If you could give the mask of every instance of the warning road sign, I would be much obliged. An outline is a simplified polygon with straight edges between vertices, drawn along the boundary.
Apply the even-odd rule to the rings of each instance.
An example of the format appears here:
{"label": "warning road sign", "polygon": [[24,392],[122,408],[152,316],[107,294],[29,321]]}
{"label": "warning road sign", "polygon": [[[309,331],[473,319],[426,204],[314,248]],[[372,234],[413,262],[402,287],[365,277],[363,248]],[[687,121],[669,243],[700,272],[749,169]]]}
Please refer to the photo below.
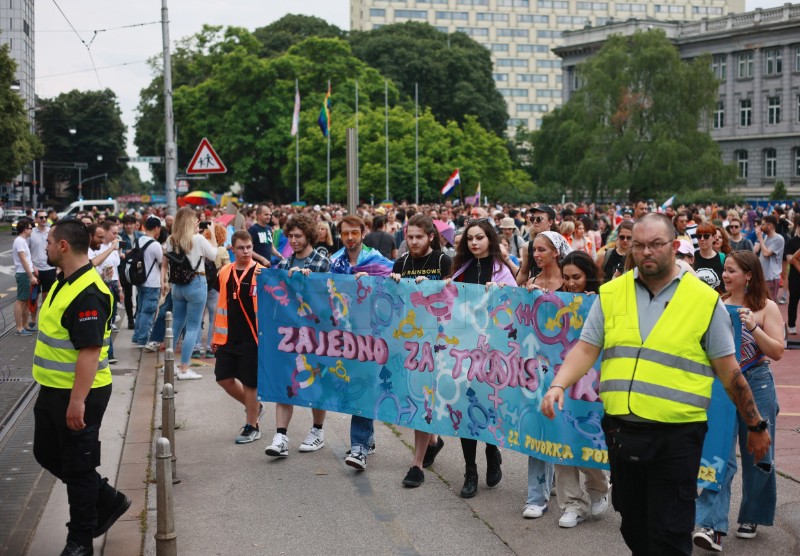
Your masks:
{"label": "warning road sign", "polygon": [[194,154],[190,163],[186,171],[187,174],[201,174],[226,173],[227,169],[207,139],[203,138]]}

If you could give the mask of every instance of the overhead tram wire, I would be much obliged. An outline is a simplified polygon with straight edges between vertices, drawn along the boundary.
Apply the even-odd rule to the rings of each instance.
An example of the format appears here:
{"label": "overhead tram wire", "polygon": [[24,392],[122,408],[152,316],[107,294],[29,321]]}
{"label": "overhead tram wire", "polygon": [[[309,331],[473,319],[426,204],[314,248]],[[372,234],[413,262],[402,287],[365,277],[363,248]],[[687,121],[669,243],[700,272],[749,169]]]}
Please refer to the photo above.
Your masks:
{"label": "overhead tram wire", "polygon": [[[152,25],[162,23],[159,21],[152,21],[154,22],[149,22],[133,24],[116,27],[107,28],[103,29],[96,29],[80,30],[79,32],[99,34],[98,33],[125,29],[130,28]],[[57,29],[47,30],[41,30],[37,29],[36,32],[39,33],[56,33],[71,32],[72,30]]]}
{"label": "overhead tram wire", "polygon": [[81,42],[86,48],[96,77],[99,85],[102,90],[103,86],[92,55],[90,49],[91,44],[94,40],[97,35],[96,31],[92,39],[88,44],[82,37],[61,8],[58,4],[56,0],[52,0],[54,4],[72,30]]}

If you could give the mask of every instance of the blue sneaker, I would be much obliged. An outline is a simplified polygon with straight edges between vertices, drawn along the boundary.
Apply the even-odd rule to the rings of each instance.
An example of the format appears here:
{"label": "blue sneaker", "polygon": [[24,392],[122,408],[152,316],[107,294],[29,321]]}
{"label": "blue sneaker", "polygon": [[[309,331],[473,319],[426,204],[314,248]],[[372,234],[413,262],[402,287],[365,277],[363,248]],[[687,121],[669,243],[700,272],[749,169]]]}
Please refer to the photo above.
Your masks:
{"label": "blue sneaker", "polygon": [[23,329],[21,330],[17,330],[15,333],[16,336],[32,336],[35,334],[28,329]]}

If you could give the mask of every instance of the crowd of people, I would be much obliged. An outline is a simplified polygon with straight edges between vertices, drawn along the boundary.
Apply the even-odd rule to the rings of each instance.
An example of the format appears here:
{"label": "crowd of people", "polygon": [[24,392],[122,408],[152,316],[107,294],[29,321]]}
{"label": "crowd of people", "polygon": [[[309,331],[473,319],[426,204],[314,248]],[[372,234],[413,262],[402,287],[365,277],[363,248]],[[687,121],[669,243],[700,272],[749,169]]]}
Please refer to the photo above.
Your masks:
{"label": "crowd of people", "polygon": [[[245,408],[245,422],[234,442],[247,445],[262,437],[259,423],[267,408],[256,399],[258,350],[256,274],[272,267],[307,276],[313,272],[421,280],[449,280],[495,287],[519,287],[546,292],[603,293],[593,305],[579,342],[569,355],[543,400],[542,412],[551,418],[568,388],[603,355],[600,385],[611,471],[555,465],[531,456],[528,461],[528,493],[522,516],[534,520],[548,511],[553,487],[561,513],[559,525],[567,529],[605,511],[610,499],[622,518],[622,535],[634,554],[691,553],[692,545],[720,552],[727,531],[731,484],[736,471],[735,444],[741,446],[743,493],[737,537],[755,538],[758,525],[772,525],[776,503],[774,436],[777,402],[768,360],[782,357],[785,333],[796,334],[797,305],[800,300],[800,206],[771,208],[696,206],[658,209],[641,200],[628,205],[565,204],[485,207],[438,205],[359,206],[353,215],[339,206],[280,206],[269,203],[243,207],[181,207],[174,216],[153,207],[112,216],[91,211],[76,217],[88,235],[86,258],[109,297],[107,338],[102,336],[101,366],[115,364],[113,335],[125,315],[135,349],[163,350],[166,311],[172,311],[174,337],[181,340],[177,380],[203,379],[191,366],[192,357],[215,358],[216,383]],[[46,211],[36,211],[35,220],[21,219],[13,249],[19,291],[15,313],[18,335],[37,334],[37,303],[65,281],[47,247],[59,226]],[[695,505],[697,472],[713,375],[719,376],[740,413],[731,437],[736,437],[720,492],[703,490]],[[419,488],[446,441],[442,437],[415,430],[415,452],[402,485]],[[344,463],[362,472],[376,449],[372,419],[354,415],[351,420],[351,446]],[[292,405],[276,404],[276,430],[265,454],[277,458],[289,456]],[[478,493],[477,441],[461,438],[465,480],[459,495],[468,499]],[[325,410],[312,409],[313,426],[297,449],[311,453],[324,447]],[[485,484],[491,488],[502,480],[502,454],[494,444],[485,445]],[[735,353],[733,328],[723,304],[738,306],[743,336],[739,353]],[[789,321],[786,331],[778,306],[788,299]],[[686,326],[680,310],[692,311],[698,323]]]}

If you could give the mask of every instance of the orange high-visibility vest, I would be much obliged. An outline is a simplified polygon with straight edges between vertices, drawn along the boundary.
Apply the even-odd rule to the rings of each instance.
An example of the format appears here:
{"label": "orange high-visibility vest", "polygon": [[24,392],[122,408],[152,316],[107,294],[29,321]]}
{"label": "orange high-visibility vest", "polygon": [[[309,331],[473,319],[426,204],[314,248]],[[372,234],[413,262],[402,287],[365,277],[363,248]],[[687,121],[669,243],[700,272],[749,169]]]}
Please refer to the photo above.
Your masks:
{"label": "orange high-visibility vest", "polygon": [[[227,343],[228,337],[228,293],[227,284],[232,274],[235,267],[235,263],[229,263],[221,268],[218,272],[219,288],[220,293],[214,320],[212,344],[223,345]],[[251,332],[256,343],[258,343],[258,329],[257,318],[254,322],[250,322],[250,318],[242,308],[249,325]],[[245,272],[246,274],[254,265],[257,270],[264,267],[254,261],[247,268]],[[258,311],[257,296],[253,298],[254,309],[257,316]]]}

